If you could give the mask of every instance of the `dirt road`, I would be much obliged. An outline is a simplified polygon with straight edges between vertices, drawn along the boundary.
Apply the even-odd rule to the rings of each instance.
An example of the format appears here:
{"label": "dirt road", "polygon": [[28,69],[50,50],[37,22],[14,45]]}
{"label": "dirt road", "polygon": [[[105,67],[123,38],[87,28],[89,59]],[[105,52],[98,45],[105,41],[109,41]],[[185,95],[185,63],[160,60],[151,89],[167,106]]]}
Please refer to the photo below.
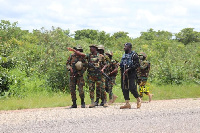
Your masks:
{"label": "dirt road", "polygon": [[137,132],[144,133],[200,133],[200,98],[195,99],[189,99],[169,100],[165,100],[153,101],[150,103],[142,103],[141,109],[136,109],[136,103],[132,103],[132,108],[123,110],[118,108],[124,104],[115,104],[106,108],[101,107],[91,108],[84,108],[70,109],[67,107],[50,108],[36,109],[32,109],[9,111],[0,111],[0,132],[7,133],[46,133],[71,132],[75,133],[78,132],[80,133],[85,132],[89,133],[93,132],[98,133],[96,132],[115,133],[139,133]]}

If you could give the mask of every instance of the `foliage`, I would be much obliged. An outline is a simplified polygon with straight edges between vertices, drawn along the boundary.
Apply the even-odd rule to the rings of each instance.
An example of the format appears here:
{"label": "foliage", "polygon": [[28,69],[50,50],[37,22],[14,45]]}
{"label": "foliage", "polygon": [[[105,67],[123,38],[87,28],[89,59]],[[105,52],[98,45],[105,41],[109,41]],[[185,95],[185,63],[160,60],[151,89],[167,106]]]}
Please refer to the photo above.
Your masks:
{"label": "foliage", "polygon": [[196,42],[200,42],[200,33],[196,31],[194,31],[194,28],[184,28],[186,29],[182,29],[181,32],[180,32],[176,34],[175,35],[177,40],[181,42],[186,45],[187,44]]}
{"label": "foliage", "polygon": [[[79,44],[83,47],[85,53],[89,53],[89,46],[91,43],[98,44],[104,44],[106,51],[109,50],[113,51],[113,59],[120,61],[123,54],[123,44],[130,41],[133,45],[133,49],[138,53],[142,51],[148,55],[148,59],[151,63],[151,68],[149,81],[158,84],[182,84],[186,82],[191,82],[200,84],[200,72],[199,68],[200,64],[199,60],[200,58],[199,32],[194,32],[193,29],[183,29],[181,33],[175,34],[177,38],[173,41],[171,32],[165,31],[155,31],[152,29],[147,30],[147,32],[141,32],[141,36],[134,39],[129,37],[127,32],[120,31],[115,33],[111,36],[107,32],[89,29],[75,31],[74,39],[71,35],[69,30],[63,30],[58,27],[54,27],[50,30],[45,30],[45,28],[41,28],[40,30],[34,30],[31,32],[25,30],[21,30],[20,27],[17,27],[17,22],[11,23],[8,21],[2,20],[0,24],[0,52],[1,50],[0,59],[0,95],[10,94],[6,96],[25,98],[29,93],[46,92],[69,92],[68,84],[69,82],[69,75],[65,65],[67,59],[70,53],[66,48],[69,47],[73,47]],[[120,75],[117,75],[116,84],[120,84]],[[87,82],[85,88],[88,92]],[[86,73],[84,76],[87,79]]]}
{"label": "foliage", "polygon": [[147,32],[141,32],[141,34],[140,38],[146,40],[158,40],[163,41],[172,39],[172,33],[171,33],[167,31],[161,31],[159,30],[158,32],[154,31],[151,27]]}

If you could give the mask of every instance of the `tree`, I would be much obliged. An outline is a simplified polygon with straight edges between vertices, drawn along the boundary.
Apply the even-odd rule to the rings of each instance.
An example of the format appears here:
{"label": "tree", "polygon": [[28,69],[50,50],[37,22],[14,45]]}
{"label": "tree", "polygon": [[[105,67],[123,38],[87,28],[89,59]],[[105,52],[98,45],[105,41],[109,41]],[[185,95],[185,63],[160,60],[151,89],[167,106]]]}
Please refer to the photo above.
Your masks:
{"label": "tree", "polygon": [[122,38],[129,38],[128,34],[130,33],[127,32],[120,31],[115,33],[111,36],[114,37],[115,39]]}
{"label": "tree", "polygon": [[104,44],[106,40],[109,40],[110,36],[110,34],[105,33],[107,32],[102,31],[87,29],[83,29],[85,30],[79,30],[75,31],[75,40],[84,40],[88,42],[89,43],[92,41],[90,40],[95,41],[96,41],[102,44]]}
{"label": "tree", "polygon": [[141,36],[140,37],[141,39],[150,40],[168,40],[172,39],[172,33],[171,33],[167,31],[162,31],[158,30],[157,32],[155,31],[151,28],[148,30],[146,31],[148,32],[141,32]]}
{"label": "tree", "polygon": [[197,42],[199,42],[200,40],[200,33],[195,31],[194,32],[194,28],[184,28],[186,29],[182,29],[181,32],[180,32],[176,34],[175,33],[176,39],[177,40],[180,42],[184,43],[186,45],[190,43]]}
{"label": "tree", "polygon": [[75,31],[75,40],[80,40],[86,38],[93,40],[96,40],[98,37],[98,31],[97,30],[85,29],[83,30],[79,30]]}

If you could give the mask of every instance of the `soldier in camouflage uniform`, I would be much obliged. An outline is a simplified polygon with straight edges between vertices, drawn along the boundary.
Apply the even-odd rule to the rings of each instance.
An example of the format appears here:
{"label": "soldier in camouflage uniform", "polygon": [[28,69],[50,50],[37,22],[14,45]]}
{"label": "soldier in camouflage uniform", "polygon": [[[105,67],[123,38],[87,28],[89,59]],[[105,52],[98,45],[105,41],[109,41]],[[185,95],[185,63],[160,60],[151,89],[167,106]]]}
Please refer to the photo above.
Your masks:
{"label": "soldier in camouflage uniform", "polygon": [[[96,89],[101,90],[99,91],[98,91],[103,98],[104,100],[105,83],[106,82],[102,82],[102,76],[103,78],[102,72],[103,72],[105,68],[104,69],[105,63],[104,56],[98,53],[97,50],[97,46],[95,45],[90,45],[90,54],[84,54],[71,48],[68,48],[68,50],[73,51],[79,55],[86,58],[88,62],[88,75],[89,87],[90,93],[91,105],[90,103],[89,108],[91,108],[95,107],[94,99],[95,83],[96,85]],[[107,107],[107,103],[104,103],[104,107]]]}
{"label": "soldier in camouflage uniform", "polygon": [[[67,64],[67,68],[70,72],[70,86],[71,96],[73,104],[71,107],[72,108],[77,108],[76,99],[77,101],[76,94],[76,85],[78,85],[79,95],[81,99],[81,107],[84,108],[85,108],[84,96],[84,92],[83,87],[85,83],[84,81],[83,74],[85,72],[86,68],[86,61],[82,56],[78,55],[75,53],[73,54],[71,54],[67,61],[66,66]],[[83,52],[83,51],[82,47],[79,46],[75,48],[77,51]]]}
{"label": "soldier in camouflage uniform", "polygon": [[[104,100],[102,96],[101,97],[99,92],[98,91],[100,90],[96,89],[96,97],[95,106],[98,106],[99,101],[100,97],[102,101],[100,105],[100,106],[104,106],[104,103],[107,102],[107,96],[105,88],[103,89],[105,90],[104,93],[101,94],[104,94]],[[105,64],[104,68],[106,74],[108,63],[109,65],[109,59],[107,55],[105,54],[104,53],[104,46],[102,45],[98,45],[98,50],[97,48],[98,53],[104,56],[105,61],[106,65]],[[104,82],[104,85],[107,81],[107,80],[103,75],[102,78],[102,82]]]}
{"label": "soldier in camouflage uniform", "polygon": [[108,104],[110,104],[114,103],[117,97],[117,96],[113,94],[112,89],[114,84],[116,84],[115,82],[118,71],[119,64],[116,60],[112,60],[113,53],[111,51],[107,51],[109,52],[106,52],[106,55],[109,57],[110,61],[109,65],[107,71],[108,69],[108,71],[107,75],[109,76],[111,80],[107,81],[109,80],[106,80],[106,87],[107,89],[105,90],[108,90],[109,96],[109,100]]}
{"label": "soldier in camouflage uniform", "polygon": [[150,62],[146,60],[147,56],[144,52],[141,52],[139,55],[139,59],[140,67],[138,67],[137,72],[138,82],[140,95],[141,99],[143,97],[143,93],[144,93],[149,96],[149,102],[151,102],[152,98],[152,94],[150,94],[149,89],[149,88],[145,86],[147,81],[150,69]]}

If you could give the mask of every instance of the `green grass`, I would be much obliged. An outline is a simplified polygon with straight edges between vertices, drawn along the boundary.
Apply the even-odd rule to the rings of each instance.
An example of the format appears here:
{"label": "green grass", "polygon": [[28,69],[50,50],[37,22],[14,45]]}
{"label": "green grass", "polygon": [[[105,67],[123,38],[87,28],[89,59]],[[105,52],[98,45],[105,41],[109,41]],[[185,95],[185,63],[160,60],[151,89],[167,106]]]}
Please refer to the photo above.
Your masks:
{"label": "green grass", "polygon": [[[70,106],[72,103],[70,94],[57,93],[53,93],[41,92],[43,93],[36,94],[32,94],[22,99],[12,97],[12,98],[7,97],[5,98],[0,98],[0,110],[16,110],[20,109],[37,108],[55,107],[59,107]],[[196,84],[188,85],[179,85],[181,86],[175,85],[171,85],[159,86],[151,84],[152,85],[149,85],[151,94],[152,93],[153,95],[154,93],[153,100],[175,99],[186,98],[200,98],[200,85],[194,85]],[[114,85],[113,93],[118,96],[117,100],[115,101],[120,103],[125,101],[124,100],[123,95],[121,90],[120,85],[116,85],[115,87]],[[88,91],[85,94],[85,100],[86,104],[90,104],[90,100]],[[136,100],[130,92],[130,98],[132,102],[135,102]],[[77,91],[77,104],[80,105],[80,99]],[[144,95],[143,100],[146,101],[148,100],[148,96]]]}

